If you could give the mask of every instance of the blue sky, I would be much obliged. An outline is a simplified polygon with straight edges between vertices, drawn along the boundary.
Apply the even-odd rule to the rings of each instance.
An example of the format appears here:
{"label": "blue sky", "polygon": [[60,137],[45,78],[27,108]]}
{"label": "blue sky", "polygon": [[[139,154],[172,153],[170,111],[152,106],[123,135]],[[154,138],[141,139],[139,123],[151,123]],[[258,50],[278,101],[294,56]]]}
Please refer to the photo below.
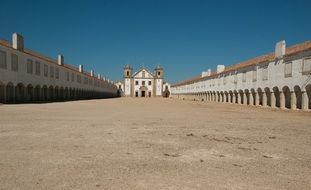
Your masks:
{"label": "blue sky", "polygon": [[172,83],[197,75],[209,68],[215,69],[217,64],[230,65],[273,51],[276,42],[285,39],[288,46],[305,41],[311,40],[311,0],[301,0],[290,1],[282,0],[260,0],[256,1],[244,0],[228,1],[188,0],[140,0],[134,0],[84,1],[74,0],[34,1],[2,1],[0,15],[1,21],[0,38],[10,40],[13,32],[21,33],[24,37],[26,47],[53,58],[61,53],[65,55],[65,62],[75,65],[83,64],[87,70],[94,69],[96,73],[100,73],[113,80],[122,79],[122,69],[125,64],[131,64],[136,71],[143,65],[151,70],[159,63],[165,70],[165,79]]}

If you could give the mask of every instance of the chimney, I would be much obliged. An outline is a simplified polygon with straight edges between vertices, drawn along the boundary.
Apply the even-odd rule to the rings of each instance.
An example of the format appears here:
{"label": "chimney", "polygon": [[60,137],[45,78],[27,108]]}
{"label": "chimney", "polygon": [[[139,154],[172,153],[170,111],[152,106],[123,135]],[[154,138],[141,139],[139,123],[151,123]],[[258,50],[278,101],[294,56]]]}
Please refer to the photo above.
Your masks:
{"label": "chimney", "polygon": [[79,72],[83,73],[83,65],[80,64],[79,67]]}
{"label": "chimney", "polygon": [[217,65],[217,73],[220,73],[224,71],[225,70],[225,66],[223,65]]}
{"label": "chimney", "polygon": [[91,76],[94,77],[94,72],[95,71],[91,70]]}
{"label": "chimney", "polygon": [[24,45],[23,38],[20,34],[16,33],[13,33],[12,37],[12,41],[13,45],[12,43],[13,48],[17,50],[22,51],[24,50]]}
{"label": "chimney", "polygon": [[278,42],[277,41],[275,48],[275,58],[280,59],[284,57],[286,50],[286,44],[285,40],[283,40]]}
{"label": "chimney", "polygon": [[208,69],[207,74],[207,76],[210,76],[211,74],[211,69]]}
{"label": "chimney", "polygon": [[99,79],[101,79],[101,75],[99,73],[97,77]]}
{"label": "chimney", "polygon": [[64,65],[64,56],[62,55],[58,55],[58,65]]}

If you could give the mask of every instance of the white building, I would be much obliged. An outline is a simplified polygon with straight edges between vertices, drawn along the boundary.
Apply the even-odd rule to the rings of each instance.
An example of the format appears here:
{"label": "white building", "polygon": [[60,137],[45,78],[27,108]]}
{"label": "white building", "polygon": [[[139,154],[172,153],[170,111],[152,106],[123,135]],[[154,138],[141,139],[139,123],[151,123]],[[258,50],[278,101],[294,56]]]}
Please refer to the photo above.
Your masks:
{"label": "white building", "polygon": [[154,69],[154,73],[153,73],[148,70],[144,68],[141,69],[134,73],[132,68],[129,64],[124,67],[124,88],[123,86],[125,96],[138,97],[156,97],[163,96],[163,89],[164,69],[159,66],[158,66]]}
{"label": "white building", "polygon": [[212,72],[210,69],[201,75],[188,80],[183,81],[171,86],[172,96],[176,98],[198,100],[224,102],[261,106],[265,107],[269,106],[273,108],[277,107],[285,109],[294,109],[311,110],[311,40],[288,48],[286,48],[284,40],[276,44],[275,52],[268,54],[237,64],[225,68],[223,65],[218,65],[217,70]]}
{"label": "white building", "polygon": [[13,33],[12,44],[4,40],[0,40],[0,103],[13,103],[26,102],[49,101],[69,100],[78,99],[105,98],[117,96],[117,87],[111,82],[102,78],[100,74],[95,75],[94,71],[88,72],[83,69],[83,65],[79,65],[79,69],[64,63],[64,56],[59,55],[57,60],[49,58],[33,51],[24,48],[24,44],[23,37],[18,34]]}

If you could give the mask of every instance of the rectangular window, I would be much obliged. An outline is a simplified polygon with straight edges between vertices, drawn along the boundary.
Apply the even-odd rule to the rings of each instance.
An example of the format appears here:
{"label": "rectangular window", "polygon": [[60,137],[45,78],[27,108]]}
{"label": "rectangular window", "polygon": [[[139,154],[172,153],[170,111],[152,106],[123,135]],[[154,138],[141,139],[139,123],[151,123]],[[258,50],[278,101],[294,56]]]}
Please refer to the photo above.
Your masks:
{"label": "rectangular window", "polygon": [[151,81],[148,81],[148,85],[152,85]]}
{"label": "rectangular window", "polygon": [[44,76],[47,77],[48,77],[48,65],[44,64]]}
{"label": "rectangular window", "polygon": [[142,81],[142,85],[145,85],[145,81]]}
{"label": "rectangular window", "polygon": [[74,82],[74,73],[72,73],[71,76],[71,81]]}
{"label": "rectangular window", "polygon": [[77,82],[80,83],[81,83],[81,76],[79,75],[77,75]]}
{"label": "rectangular window", "polygon": [[253,70],[252,74],[252,78],[253,82],[257,81],[257,70],[255,70],[257,69]]}
{"label": "rectangular window", "polygon": [[16,71],[17,73],[18,69],[18,56],[15,54],[11,54],[11,69],[12,71]]}
{"label": "rectangular window", "polygon": [[234,81],[235,85],[237,83],[237,79],[238,77],[236,73],[234,76]]}
{"label": "rectangular window", "polygon": [[68,82],[70,80],[70,76],[69,72],[66,73],[67,79]]}
{"label": "rectangular window", "polygon": [[139,81],[135,81],[135,85],[139,85]]}
{"label": "rectangular window", "polygon": [[284,75],[285,73],[285,77],[291,77],[292,75],[292,62],[288,62],[286,63],[285,64],[285,68],[284,73],[285,71]]}
{"label": "rectangular window", "polygon": [[262,80],[268,80],[268,66],[264,66],[266,67],[262,67]]}
{"label": "rectangular window", "polygon": [[36,61],[35,66],[35,74],[39,76],[40,76],[40,62]]}
{"label": "rectangular window", "polygon": [[52,66],[50,66],[50,77],[53,78],[54,78],[54,67]]}
{"label": "rectangular window", "polygon": [[135,95],[135,97],[138,97],[138,92],[136,90]]}
{"label": "rectangular window", "polygon": [[5,69],[7,68],[6,57],[6,52],[0,50],[0,68]]}
{"label": "rectangular window", "polygon": [[310,74],[311,72],[311,57],[307,57],[309,58],[306,58],[303,60],[302,71],[303,74]]}
{"label": "rectangular window", "polygon": [[33,61],[31,59],[27,59],[27,72],[28,74],[32,74],[33,72]]}
{"label": "rectangular window", "polygon": [[55,71],[55,78],[58,79],[59,79],[59,68],[56,68]]}
{"label": "rectangular window", "polygon": [[246,73],[245,70],[242,74],[242,82],[246,82]]}

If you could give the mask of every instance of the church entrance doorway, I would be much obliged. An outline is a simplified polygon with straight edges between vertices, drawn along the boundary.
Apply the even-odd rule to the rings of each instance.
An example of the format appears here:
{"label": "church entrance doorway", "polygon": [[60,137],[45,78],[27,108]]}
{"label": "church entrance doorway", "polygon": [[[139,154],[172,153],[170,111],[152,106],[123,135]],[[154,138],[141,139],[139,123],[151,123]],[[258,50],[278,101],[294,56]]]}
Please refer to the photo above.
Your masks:
{"label": "church entrance doorway", "polygon": [[140,97],[146,97],[147,96],[148,88],[145,86],[141,86],[143,87],[140,87],[139,91],[140,89]]}
{"label": "church entrance doorway", "polygon": [[145,97],[145,91],[141,91],[141,97]]}

